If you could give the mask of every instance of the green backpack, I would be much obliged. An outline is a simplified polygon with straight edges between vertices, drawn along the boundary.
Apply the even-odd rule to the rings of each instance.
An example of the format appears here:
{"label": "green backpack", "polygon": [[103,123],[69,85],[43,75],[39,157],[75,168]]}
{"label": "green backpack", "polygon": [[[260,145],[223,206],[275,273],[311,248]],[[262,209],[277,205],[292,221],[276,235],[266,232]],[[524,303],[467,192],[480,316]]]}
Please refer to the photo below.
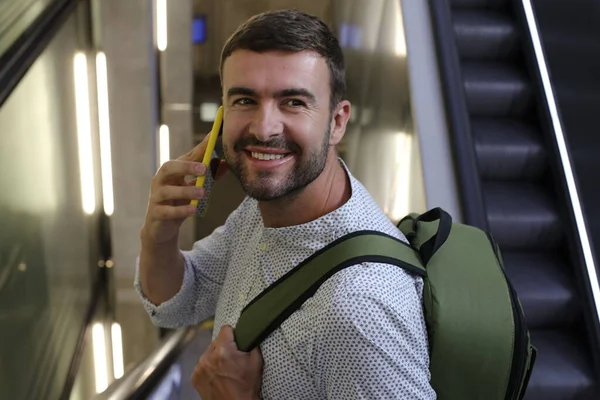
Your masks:
{"label": "green backpack", "polygon": [[423,302],[430,349],[431,384],[440,400],[463,400],[467,399],[504,400],[523,399],[537,352],[532,345],[517,295],[505,274],[500,251],[490,234],[470,226],[452,222],[451,216],[439,207],[422,215],[410,214],[397,225],[409,241],[410,245],[383,233],[374,231],[358,231],[342,237],[311,256],[264,291],[244,308],[235,329],[235,339],[240,350],[249,351],[258,345],[288,317],[316,292],[322,283],[343,268],[365,262],[392,264],[424,278]]}

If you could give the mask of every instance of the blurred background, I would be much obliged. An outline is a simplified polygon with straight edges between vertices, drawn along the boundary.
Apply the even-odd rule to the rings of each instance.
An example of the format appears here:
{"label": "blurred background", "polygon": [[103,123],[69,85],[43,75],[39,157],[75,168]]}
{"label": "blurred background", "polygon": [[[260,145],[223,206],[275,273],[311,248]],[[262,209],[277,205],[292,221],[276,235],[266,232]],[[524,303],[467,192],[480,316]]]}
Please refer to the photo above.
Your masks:
{"label": "blurred background", "polygon": [[[211,321],[172,332],[153,327],[132,286],[150,180],[162,163],[189,151],[210,130],[221,96],[218,68],[222,46],[235,28],[251,16],[270,9],[296,8],[321,17],[338,37],[346,58],[348,98],[353,104],[352,118],[338,153],[394,223],[406,214],[443,206],[456,220],[491,231],[502,249],[508,275],[519,294],[539,357],[525,399],[600,399],[600,290],[596,264],[600,246],[600,135],[596,126],[600,102],[600,2],[589,0],[302,0],[0,0],[0,399],[198,399],[188,378],[211,338]],[[215,185],[207,218],[186,221],[180,235],[184,250],[219,226],[245,196],[234,178],[229,175]]]}

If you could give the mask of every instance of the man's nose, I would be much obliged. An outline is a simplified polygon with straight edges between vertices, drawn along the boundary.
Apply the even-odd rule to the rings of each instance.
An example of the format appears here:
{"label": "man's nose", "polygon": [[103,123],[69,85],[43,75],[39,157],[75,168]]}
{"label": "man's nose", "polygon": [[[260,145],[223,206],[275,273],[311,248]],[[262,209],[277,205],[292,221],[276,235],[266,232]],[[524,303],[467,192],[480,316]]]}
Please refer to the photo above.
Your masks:
{"label": "man's nose", "polygon": [[280,111],[276,107],[268,105],[262,105],[257,108],[254,114],[249,133],[255,136],[260,141],[265,142],[272,138],[283,134],[283,125]]}

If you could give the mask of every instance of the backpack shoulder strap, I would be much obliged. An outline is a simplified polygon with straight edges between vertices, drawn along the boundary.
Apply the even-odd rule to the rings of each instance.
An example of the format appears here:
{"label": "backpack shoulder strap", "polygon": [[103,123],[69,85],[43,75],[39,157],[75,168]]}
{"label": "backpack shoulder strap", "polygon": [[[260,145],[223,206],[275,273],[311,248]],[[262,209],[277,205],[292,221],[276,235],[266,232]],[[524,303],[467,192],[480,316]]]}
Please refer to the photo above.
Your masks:
{"label": "backpack shoulder strap", "polygon": [[312,255],[266,289],[244,308],[235,328],[235,338],[238,348],[243,351],[250,351],[259,344],[310,297],[318,290],[322,283],[337,272],[349,266],[367,262],[383,263],[396,265],[411,273],[425,277],[426,271],[419,258],[419,254],[404,242],[393,237],[377,231],[358,231],[347,235],[335,241]]}

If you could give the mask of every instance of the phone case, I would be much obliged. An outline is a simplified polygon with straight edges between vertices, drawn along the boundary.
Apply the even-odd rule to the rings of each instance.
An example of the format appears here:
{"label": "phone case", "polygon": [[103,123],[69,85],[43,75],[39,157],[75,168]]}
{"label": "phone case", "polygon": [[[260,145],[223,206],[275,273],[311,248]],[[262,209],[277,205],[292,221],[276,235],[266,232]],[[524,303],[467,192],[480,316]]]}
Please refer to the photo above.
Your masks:
{"label": "phone case", "polygon": [[221,106],[218,110],[213,125],[207,145],[207,148],[202,163],[207,167],[205,176],[198,176],[196,182],[197,187],[202,186],[205,190],[205,194],[204,198],[199,200],[195,199],[190,202],[191,205],[196,207],[196,212],[192,217],[200,218],[204,217],[207,212],[211,193],[215,178],[212,174],[210,166],[213,159],[220,158],[217,151],[222,148],[220,141],[222,132],[223,112],[223,107]]}
{"label": "phone case", "polygon": [[[196,211],[193,217],[200,218],[205,216],[207,212],[209,204],[210,198],[211,193],[215,178],[212,173],[211,168],[207,168],[207,172],[205,177],[203,186],[205,190],[205,195],[203,199],[197,200]],[[213,158],[220,158],[217,156],[217,152],[213,152]]]}

